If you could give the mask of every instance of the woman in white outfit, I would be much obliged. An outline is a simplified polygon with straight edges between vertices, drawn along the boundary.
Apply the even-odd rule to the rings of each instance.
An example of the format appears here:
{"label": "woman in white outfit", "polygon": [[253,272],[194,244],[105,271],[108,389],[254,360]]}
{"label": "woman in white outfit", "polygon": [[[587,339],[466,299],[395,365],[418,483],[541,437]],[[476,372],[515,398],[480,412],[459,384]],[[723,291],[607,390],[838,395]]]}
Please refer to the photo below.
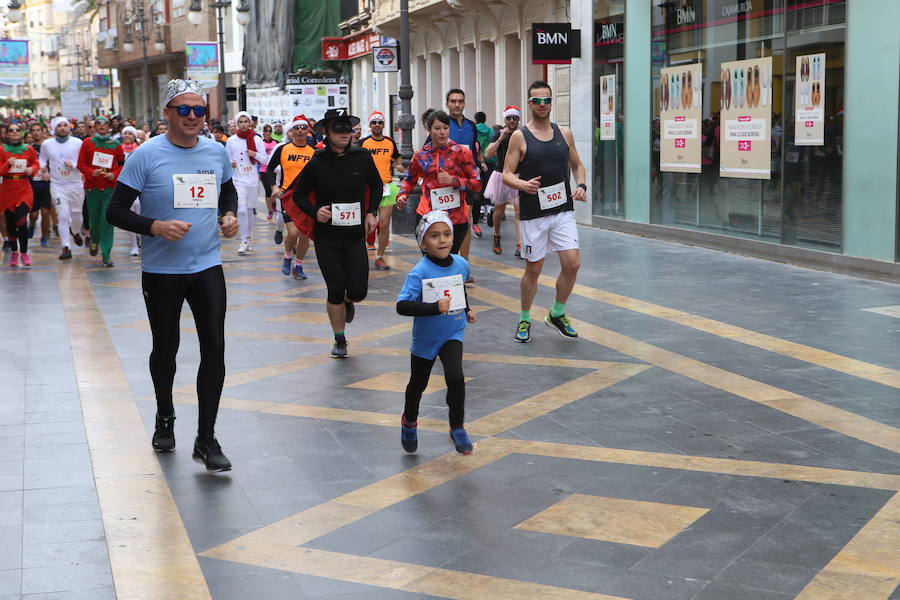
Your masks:
{"label": "woman in white outfit", "polygon": [[237,131],[227,140],[226,149],[230,157],[233,170],[233,180],[238,196],[238,217],[241,242],[237,253],[242,255],[252,251],[252,227],[254,218],[253,211],[259,196],[259,166],[267,163],[268,158],[263,140],[251,127],[252,116],[244,110],[236,114]]}

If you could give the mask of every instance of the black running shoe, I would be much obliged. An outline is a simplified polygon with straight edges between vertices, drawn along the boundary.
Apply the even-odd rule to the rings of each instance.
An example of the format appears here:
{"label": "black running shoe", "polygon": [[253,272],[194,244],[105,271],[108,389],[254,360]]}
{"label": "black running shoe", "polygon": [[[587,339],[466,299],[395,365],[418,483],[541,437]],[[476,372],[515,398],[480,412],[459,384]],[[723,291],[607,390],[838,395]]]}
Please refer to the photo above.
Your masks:
{"label": "black running shoe", "polygon": [[83,241],[82,236],[78,233],[74,233],[73,235],[73,239],[76,245],[80,247],[83,246]]}
{"label": "black running shoe", "polygon": [[277,231],[277,229],[274,235],[274,242],[276,245],[280,245],[283,241],[283,232],[281,231]]}
{"label": "black running shoe", "polygon": [[72,254],[69,248],[68,247],[64,247],[59,257],[60,260],[65,260],[70,259],[72,258]]}
{"label": "black running shoe", "polygon": [[114,265],[113,261],[107,259],[102,261],[102,265],[107,268],[111,268],[115,266]]}
{"label": "black running shoe", "polygon": [[331,352],[331,357],[337,359],[344,359],[348,357],[348,344],[346,340],[342,342],[336,341]]}
{"label": "black running shoe", "polygon": [[193,459],[198,462],[203,462],[208,472],[219,472],[231,470],[232,466],[230,462],[222,451],[220,446],[214,436],[209,436],[202,438],[198,437],[195,441],[193,455]]}
{"label": "black running shoe", "polygon": [[98,244],[92,243],[91,242],[89,252],[90,256],[97,256],[99,249],[99,248]]}
{"label": "black running shoe", "polygon": [[170,416],[164,416],[156,415],[156,420],[155,431],[152,438],[152,443],[153,449],[157,452],[172,452],[175,448],[174,422],[176,417],[174,415]]}
{"label": "black running shoe", "polygon": [[353,303],[349,301],[345,301],[346,311],[346,323],[350,324],[354,320],[355,314],[355,307]]}
{"label": "black running shoe", "polygon": [[563,337],[570,338],[577,338],[578,336],[576,331],[572,326],[568,317],[564,314],[558,317],[554,317],[548,314],[545,318],[545,323],[549,326],[555,328]]}

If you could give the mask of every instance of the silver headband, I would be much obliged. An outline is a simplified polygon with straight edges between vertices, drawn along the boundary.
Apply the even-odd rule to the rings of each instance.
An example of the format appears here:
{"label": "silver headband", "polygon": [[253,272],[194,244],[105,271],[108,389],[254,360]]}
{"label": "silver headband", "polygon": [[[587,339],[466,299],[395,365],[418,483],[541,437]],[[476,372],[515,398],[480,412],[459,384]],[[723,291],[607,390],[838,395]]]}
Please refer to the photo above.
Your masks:
{"label": "silver headband", "polygon": [[196,80],[172,79],[167,84],[164,99],[164,106],[169,104],[175,97],[185,94],[191,93],[197,95],[205,101],[205,96],[202,84]]}

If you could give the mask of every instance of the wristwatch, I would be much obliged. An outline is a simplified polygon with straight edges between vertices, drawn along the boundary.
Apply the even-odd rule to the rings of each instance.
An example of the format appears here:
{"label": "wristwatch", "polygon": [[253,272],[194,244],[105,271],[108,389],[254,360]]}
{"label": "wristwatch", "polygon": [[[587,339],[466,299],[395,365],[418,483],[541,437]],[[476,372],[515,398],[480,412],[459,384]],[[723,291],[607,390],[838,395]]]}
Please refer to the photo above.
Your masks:
{"label": "wristwatch", "polygon": [[580,183],[576,185],[578,188],[582,188],[583,190],[587,191],[587,187],[585,183]]}

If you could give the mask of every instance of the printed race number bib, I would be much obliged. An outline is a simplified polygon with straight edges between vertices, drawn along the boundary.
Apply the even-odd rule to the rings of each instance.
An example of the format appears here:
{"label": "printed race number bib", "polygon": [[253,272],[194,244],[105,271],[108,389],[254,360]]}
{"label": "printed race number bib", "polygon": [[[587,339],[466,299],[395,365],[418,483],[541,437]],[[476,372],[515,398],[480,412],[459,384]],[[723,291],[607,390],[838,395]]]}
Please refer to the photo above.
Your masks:
{"label": "printed race number bib", "polygon": [[452,187],[443,187],[430,190],[432,210],[449,210],[461,206],[460,191]]}
{"label": "printed race number bib", "polygon": [[65,179],[73,177],[73,168],[62,166],[57,169],[57,174],[58,172],[59,177]]}
{"label": "printed race number bib", "polygon": [[331,223],[335,226],[356,226],[361,225],[361,202],[353,203],[333,203],[331,206],[332,216]]}
{"label": "printed race number bib", "polygon": [[463,279],[459,273],[455,275],[440,278],[424,279],[422,282],[422,296],[423,302],[430,303],[436,302],[442,298],[450,297],[450,311],[458,311],[466,308],[466,302]]}
{"label": "printed race number bib", "polygon": [[539,188],[538,192],[538,196],[541,210],[548,210],[565,204],[568,199],[564,181],[551,186]]}
{"label": "printed race number bib", "polygon": [[9,171],[10,174],[15,174],[24,173],[27,166],[27,159],[14,159]]}
{"label": "printed race number bib", "polygon": [[218,191],[215,174],[174,174],[173,179],[174,197],[174,208],[218,208]]}
{"label": "printed race number bib", "polygon": [[244,175],[249,175],[253,174],[256,170],[255,165],[248,163],[239,163],[238,168],[239,166],[239,172]]}
{"label": "printed race number bib", "polygon": [[96,151],[94,151],[92,159],[92,166],[100,168],[109,169],[112,167],[113,161],[113,155]]}

